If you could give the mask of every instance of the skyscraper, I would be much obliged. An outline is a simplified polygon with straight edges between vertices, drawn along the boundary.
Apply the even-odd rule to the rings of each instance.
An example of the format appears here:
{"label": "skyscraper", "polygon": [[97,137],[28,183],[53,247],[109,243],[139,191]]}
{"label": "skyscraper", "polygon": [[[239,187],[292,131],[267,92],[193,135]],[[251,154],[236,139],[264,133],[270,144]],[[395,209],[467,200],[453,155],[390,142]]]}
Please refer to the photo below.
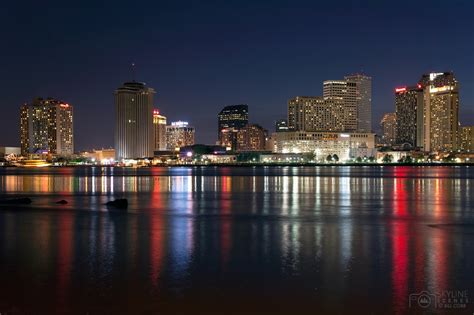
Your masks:
{"label": "skyscraper", "polygon": [[236,135],[239,130],[244,127],[248,124],[248,105],[244,104],[238,105],[232,105],[224,107],[218,114],[218,136],[219,144],[232,149],[236,149]]}
{"label": "skyscraper", "polygon": [[180,121],[172,122],[170,126],[166,126],[166,138],[167,150],[179,151],[179,148],[186,146],[194,145],[195,139],[195,131],[194,127],[189,126],[188,122]]}
{"label": "skyscraper", "polygon": [[358,127],[358,119],[357,115],[358,111],[357,107],[359,102],[358,97],[357,83],[355,82],[343,80],[331,80],[323,82],[323,96],[326,106],[330,112],[329,115],[333,116],[335,126],[328,130],[349,131],[356,131]]}
{"label": "skyscraper", "polygon": [[115,93],[116,122],[115,127],[115,147],[117,160],[128,159],[141,158],[153,156],[154,141],[153,124],[153,97],[155,92],[152,88],[148,88],[144,83],[134,82],[127,82],[117,89]]}
{"label": "skyscraper", "polygon": [[396,134],[396,113],[386,113],[383,117],[380,124],[381,124],[382,132],[382,143],[386,145],[391,145],[395,144]]}
{"label": "skyscraper", "polygon": [[153,114],[154,139],[154,151],[161,151],[166,150],[166,125],[167,121],[165,116],[160,115],[160,113],[158,109],[154,109]]}
{"label": "skyscraper", "polygon": [[423,91],[420,85],[413,87],[400,87],[395,89],[396,126],[396,134],[395,143],[399,145],[407,145],[412,148],[423,146]]}
{"label": "skyscraper", "polygon": [[38,153],[48,153],[58,155],[72,155],[74,150],[73,135],[73,107],[67,103],[51,98],[45,99],[35,98],[32,103],[22,105],[20,112],[20,131],[21,151],[22,155]]}
{"label": "skyscraper", "polygon": [[442,73],[431,73],[423,75],[419,82],[420,85],[423,89],[424,138],[423,145],[425,151],[453,151],[458,149],[459,145],[459,119],[458,115],[459,109],[459,102],[458,83],[452,71]]}
{"label": "skyscraper", "polygon": [[372,78],[368,76],[361,74],[355,74],[343,77],[348,82],[356,82],[356,95],[357,117],[357,132],[372,132],[372,90],[371,88]]}
{"label": "skyscraper", "polygon": [[461,127],[460,136],[460,147],[463,151],[468,152],[474,152],[474,126],[463,126],[465,127]]}
{"label": "skyscraper", "polygon": [[237,134],[237,151],[260,151],[265,150],[266,130],[259,125],[255,124],[248,124],[248,125],[240,129]]}

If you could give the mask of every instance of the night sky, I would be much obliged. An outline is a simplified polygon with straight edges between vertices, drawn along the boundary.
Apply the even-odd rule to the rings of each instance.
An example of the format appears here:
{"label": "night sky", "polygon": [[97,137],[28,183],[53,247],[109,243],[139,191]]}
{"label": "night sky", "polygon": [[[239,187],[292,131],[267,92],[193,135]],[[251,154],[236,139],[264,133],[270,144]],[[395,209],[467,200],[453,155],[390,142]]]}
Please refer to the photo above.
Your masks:
{"label": "night sky", "polygon": [[416,83],[422,73],[454,71],[460,83],[461,124],[474,124],[474,1],[332,1],[323,1],[249,1],[194,2],[178,1],[113,1],[100,3],[77,1],[3,1],[0,5],[0,32],[1,36],[0,81],[1,90],[0,145],[19,146],[19,106],[37,96],[59,98],[73,105],[75,117],[75,150],[113,146],[114,122],[114,90],[125,81],[133,79],[130,64],[136,62],[136,80],[145,82],[156,90],[155,105],[169,120],[186,120],[196,127],[197,143],[214,143],[216,139],[217,112],[225,105],[247,103],[251,122],[259,123],[273,132],[274,120],[286,117],[287,99],[299,95],[322,95],[322,80],[340,79],[347,74],[361,71],[373,77],[373,121],[376,128],[383,113],[395,110],[393,91],[396,86]]}

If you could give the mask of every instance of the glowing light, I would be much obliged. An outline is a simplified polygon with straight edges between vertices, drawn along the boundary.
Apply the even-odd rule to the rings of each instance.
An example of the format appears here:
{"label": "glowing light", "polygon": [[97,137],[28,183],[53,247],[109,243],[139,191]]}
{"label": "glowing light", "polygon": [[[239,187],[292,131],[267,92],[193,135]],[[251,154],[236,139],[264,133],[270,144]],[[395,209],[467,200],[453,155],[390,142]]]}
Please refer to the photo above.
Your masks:
{"label": "glowing light", "polygon": [[343,138],[348,138],[351,136],[348,134],[341,134],[340,137]]}
{"label": "glowing light", "polygon": [[396,88],[395,91],[397,93],[406,92],[406,87],[399,87],[401,88]]}
{"label": "glowing light", "polygon": [[186,127],[188,126],[188,122],[184,121],[175,121],[177,122],[172,122],[171,125],[177,127]]}
{"label": "glowing light", "polygon": [[188,157],[192,157],[193,153],[189,151],[189,152],[186,153],[187,158]]}

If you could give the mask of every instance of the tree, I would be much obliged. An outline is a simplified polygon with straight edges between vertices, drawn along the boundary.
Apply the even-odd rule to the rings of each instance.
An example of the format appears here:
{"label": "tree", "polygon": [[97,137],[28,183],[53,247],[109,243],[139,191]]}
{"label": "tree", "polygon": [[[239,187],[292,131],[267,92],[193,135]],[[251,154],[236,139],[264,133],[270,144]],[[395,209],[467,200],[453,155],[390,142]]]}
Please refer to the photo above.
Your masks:
{"label": "tree", "polygon": [[329,162],[331,162],[333,158],[331,157],[333,156],[329,155],[326,157],[326,161]]}
{"label": "tree", "polygon": [[388,154],[384,155],[383,159],[383,163],[391,163],[393,159],[393,156],[391,154]]}
{"label": "tree", "polygon": [[356,158],[356,162],[359,163],[363,162],[362,161],[362,159],[360,156]]}
{"label": "tree", "polygon": [[340,161],[339,160],[339,158],[337,154],[333,154],[332,159],[336,162]]}
{"label": "tree", "polygon": [[374,156],[370,156],[369,158],[369,162],[374,163],[376,160]]}

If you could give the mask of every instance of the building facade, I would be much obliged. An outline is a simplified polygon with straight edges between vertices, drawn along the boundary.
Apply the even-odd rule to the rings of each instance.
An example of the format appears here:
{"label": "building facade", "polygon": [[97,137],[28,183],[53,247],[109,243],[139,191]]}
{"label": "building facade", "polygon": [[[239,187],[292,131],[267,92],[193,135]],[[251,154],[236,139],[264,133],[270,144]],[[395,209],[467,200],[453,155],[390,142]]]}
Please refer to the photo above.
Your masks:
{"label": "building facade", "polygon": [[351,82],[356,83],[356,96],[357,118],[357,132],[372,132],[372,78],[368,76],[361,74],[354,74],[343,77],[347,82]]}
{"label": "building facade", "polygon": [[143,158],[153,156],[154,141],[153,124],[153,98],[155,93],[154,89],[148,87],[143,83],[133,81],[125,83],[115,91],[115,107],[116,111],[115,124],[115,147],[117,160]]}
{"label": "building facade", "polygon": [[323,97],[313,96],[298,96],[288,101],[288,131],[310,131],[325,130],[333,125],[332,116],[327,110]]}
{"label": "building facade", "polygon": [[412,148],[421,147],[423,146],[423,90],[420,85],[413,87],[400,87],[395,89],[396,128],[396,138],[395,143],[399,145],[406,145]]}
{"label": "building facade", "polygon": [[154,109],[153,114],[153,118],[154,140],[154,151],[161,151],[166,150],[166,127],[167,121],[165,116],[161,115],[158,109]]}
{"label": "building facade", "polygon": [[382,129],[381,142],[382,144],[391,146],[395,144],[396,142],[396,113],[386,113],[383,117],[380,124]]}
{"label": "building facade", "polygon": [[261,151],[265,150],[266,144],[266,130],[260,126],[256,124],[250,124],[238,130],[237,137],[237,151]]}
{"label": "building facade", "polygon": [[334,118],[334,124],[331,128],[325,130],[353,132],[357,130],[358,123],[357,118],[357,106],[358,102],[357,95],[357,84],[358,83],[344,80],[331,80],[323,82],[323,97],[325,102],[325,106],[330,110],[332,115]]}
{"label": "building facade", "polygon": [[66,156],[74,153],[73,120],[73,107],[67,103],[51,98],[45,99],[37,98],[31,103],[22,105],[20,111],[20,132],[21,154],[25,156],[29,154],[50,154]]}
{"label": "building facade", "polygon": [[474,152],[474,126],[463,126],[465,127],[461,127],[460,136],[460,148],[465,152]]}
{"label": "building facade", "polygon": [[424,119],[423,140],[423,147],[425,151],[454,151],[459,149],[459,89],[457,80],[452,72],[446,72],[442,73],[431,73],[423,75],[418,84],[423,88],[423,115]]}
{"label": "building facade", "polygon": [[181,147],[194,145],[195,141],[195,131],[194,127],[189,126],[188,122],[180,121],[172,122],[171,125],[166,126],[166,146],[167,150],[174,151],[178,151]]}
{"label": "building facade", "polygon": [[307,132],[293,131],[295,132],[278,133],[274,133],[272,137],[274,142],[274,148],[273,152],[278,153],[311,153],[315,155],[315,161],[324,161],[328,155],[337,155],[340,161],[345,161],[353,158],[366,156],[369,157],[375,155],[375,135],[372,133],[351,133],[329,132]]}
{"label": "building facade", "polygon": [[238,105],[230,105],[225,107],[219,112],[218,117],[218,140],[219,144],[235,151],[237,142],[237,132],[248,124],[248,105],[244,104],[240,104]]}

